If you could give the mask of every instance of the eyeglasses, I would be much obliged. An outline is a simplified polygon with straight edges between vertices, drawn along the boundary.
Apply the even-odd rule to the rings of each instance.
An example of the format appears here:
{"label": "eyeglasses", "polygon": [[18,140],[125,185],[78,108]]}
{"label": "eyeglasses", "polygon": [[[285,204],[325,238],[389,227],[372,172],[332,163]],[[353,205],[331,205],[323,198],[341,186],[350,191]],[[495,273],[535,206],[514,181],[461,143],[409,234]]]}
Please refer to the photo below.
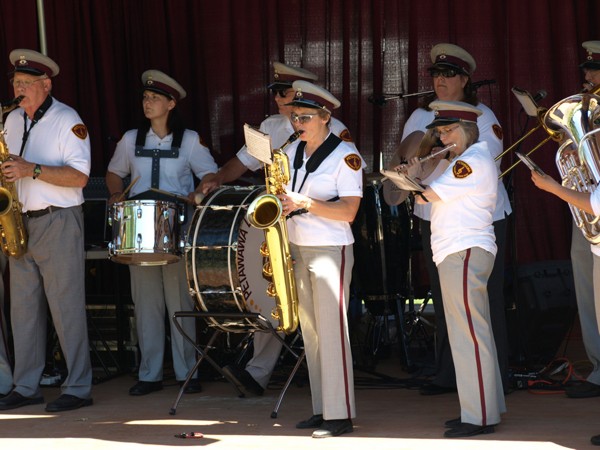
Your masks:
{"label": "eyeglasses", "polygon": [[319,115],[317,114],[306,114],[298,115],[292,112],[291,116],[291,120],[293,123],[298,122],[301,124],[305,124],[309,122],[313,117]]}
{"label": "eyeglasses", "polygon": [[45,77],[42,77],[44,78],[40,78],[33,80],[17,80],[13,78],[10,81],[13,87],[18,88],[22,88],[26,89],[30,87],[33,83],[47,79],[49,78]]}
{"label": "eyeglasses", "polygon": [[450,128],[450,127],[444,129],[438,130],[437,129],[434,133],[434,136],[439,138],[445,135],[449,134],[454,131],[461,126],[459,125],[455,125],[455,126]]}
{"label": "eyeglasses", "polygon": [[433,70],[430,72],[432,77],[435,78],[441,77],[446,78],[452,78],[459,74],[453,69],[447,69],[445,70]]}
{"label": "eyeglasses", "polygon": [[278,97],[284,98],[291,92],[293,92],[293,89],[275,89],[271,91],[274,97],[280,96]]}

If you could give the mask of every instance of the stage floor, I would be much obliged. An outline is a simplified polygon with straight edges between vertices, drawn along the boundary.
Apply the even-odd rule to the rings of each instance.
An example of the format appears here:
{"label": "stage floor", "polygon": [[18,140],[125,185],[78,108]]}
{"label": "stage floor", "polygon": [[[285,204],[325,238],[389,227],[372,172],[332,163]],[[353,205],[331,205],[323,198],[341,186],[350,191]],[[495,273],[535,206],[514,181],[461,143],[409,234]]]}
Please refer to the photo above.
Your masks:
{"label": "stage floor", "polygon": [[[276,419],[270,418],[281,388],[277,382],[260,397],[238,397],[234,388],[224,380],[204,381],[202,393],[184,395],[175,415],[168,414],[180,388],[172,381],[167,382],[164,390],[142,397],[131,397],[126,393],[136,379],[128,373],[95,385],[93,389],[94,406],[59,414],[45,414],[44,405],[36,405],[0,413],[0,446],[4,449],[53,449],[70,450],[164,448],[196,446],[218,449],[329,449],[368,448],[380,450],[395,449],[527,449],[591,449],[590,436],[600,433],[600,398],[573,400],[560,393],[533,394],[525,390],[516,390],[507,396],[508,411],[495,433],[462,440],[443,439],[444,422],[459,415],[458,395],[421,396],[417,387],[422,380],[402,371],[400,358],[394,352],[376,364],[374,373],[355,370],[357,414],[354,433],[330,439],[311,439],[311,430],[297,430],[294,423],[311,416],[310,391],[303,374],[299,372],[299,383],[293,383],[285,396]],[[47,402],[59,396],[59,388],[47,387],[42,390]],[[201,432],[205,437],[196,439],[179,439],[173,435],[190,432]]]}

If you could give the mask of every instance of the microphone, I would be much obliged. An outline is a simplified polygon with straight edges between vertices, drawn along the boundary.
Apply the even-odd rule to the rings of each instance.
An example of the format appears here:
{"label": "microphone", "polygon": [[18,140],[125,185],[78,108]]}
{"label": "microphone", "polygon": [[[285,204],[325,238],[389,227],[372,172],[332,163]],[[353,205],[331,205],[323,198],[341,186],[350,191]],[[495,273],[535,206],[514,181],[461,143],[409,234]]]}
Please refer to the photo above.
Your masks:
{"label": "microphone", "polygon": [[494,84],[496,83],[496,80],[492,79],[488,79],[486,80],[482,80],[474,82],[472,82],[472,87],[476,89],[482,86]]}
{"label": "microphone", "polygon": [[547,91],[546,91],[542,89],[538,91],[533,97],[534,102],[536,102],[536,103],[543,99],[547,96]]}
{"label": "microphone", "polygon": [[380,96],[372,95],[368,97],[368,101],[373,104],[377,106],[382,106],[386,104],[387,102],[386,98],[384,96]]}

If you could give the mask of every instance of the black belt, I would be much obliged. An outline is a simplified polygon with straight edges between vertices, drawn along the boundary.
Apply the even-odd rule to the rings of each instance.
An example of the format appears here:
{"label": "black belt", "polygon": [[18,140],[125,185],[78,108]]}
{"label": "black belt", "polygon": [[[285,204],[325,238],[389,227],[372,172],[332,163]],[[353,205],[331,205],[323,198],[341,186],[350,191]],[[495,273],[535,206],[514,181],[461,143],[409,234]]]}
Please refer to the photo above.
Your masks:
{"label": "black belt", "polygon": [[27,217],[32,218],[37,218],[53,212],[59,210],[64,209],[63,207],[53,206],[48,206],[47,208],[39,210],[33,210],[27,211],[24,213]]}

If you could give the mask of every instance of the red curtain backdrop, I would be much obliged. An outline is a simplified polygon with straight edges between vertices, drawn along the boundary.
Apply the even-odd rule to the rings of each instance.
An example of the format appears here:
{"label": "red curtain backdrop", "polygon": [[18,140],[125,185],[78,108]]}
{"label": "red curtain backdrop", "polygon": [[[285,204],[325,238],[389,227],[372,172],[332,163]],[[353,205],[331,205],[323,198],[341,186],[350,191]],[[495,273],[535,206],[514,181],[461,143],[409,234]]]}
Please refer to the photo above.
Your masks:
{"label": "red curtain backdrop", "polygon": [[[418,98],[404,95],[431,90],[431,80],[426,70],[430,63],[429,50],[438,42],[450,42],[465,47],[478,61],[474,80],[494,79],[496,84],[480,88],[480,99],[494,110],[504,129],[506,147],[516,140],[526,128],[536,126],[535,120],[527,121],[510,89],[515,85],[535,93],[542,88],[549,94],[541,103],[546,108],[581,89],[582,75],[577,65],[585,58],[581,42],[600,38],[596,31],[600,8],[598,0],[547,1],[437,0],[284,0],[205,1],[201,0],[54,0],[45,2],[47,52],[62,68],[54,83],[54,96],[77,109],[91,132],[93,160],[92,176],[103,176],[117,141],[125,130],[136,126],[141,113],[140,78],[142,71],[153,68],[168,72],[185,87],[189,95],[180,104],[189,127],[199,131],[219,164],[227,162],[243,143],[242,124],[259,124],[266,115],[274,113],[273,102],[264,88],[271,81],[271,62],[277,60],[307,68],[319,75],[319,83],[336,95],[343,104],[334,114],[348,126],[371,171],[378,171],[380,158],[388,162],[398,145],[405,120],[418,104]],[[565,204],[533,187],[527,170],[519,166],[505,181],[514,199],[513,255],[519,263],[569,258],[571,217]],[[16,47],[40,49],[36,0],[3,0],[0,4],[0,99],[11,98],[9,52]],[[558,176],[553,162],[557,144],[551,142],[535,153],[533,158],[551,175]],[[384,93],[403,95],[378,107],[368,101],[370,96]],[[546,136],[541,130],[520,147],[526,152]],[[509,154],[504,165],[515,158]]]}

